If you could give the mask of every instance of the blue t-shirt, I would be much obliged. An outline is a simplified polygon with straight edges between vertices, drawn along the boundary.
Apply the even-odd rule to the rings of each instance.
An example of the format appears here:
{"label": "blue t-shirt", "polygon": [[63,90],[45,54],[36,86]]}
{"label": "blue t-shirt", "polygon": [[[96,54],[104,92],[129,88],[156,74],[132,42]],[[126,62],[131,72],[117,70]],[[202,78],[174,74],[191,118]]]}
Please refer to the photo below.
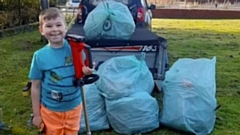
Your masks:
{"label": "blue t-shirt", "polygon": [[74,66],[72,60],[72,55],[70,46],[65,39],[63,47],[59,48],[53,48],[48,45],[40,49],[34,53],[30,70],[29,77],[32,80],[42,80],[41,89],[41,103],[47,108],[54,111],[67,111],[72,109],[78,106],[82,102],[80,88],[73,85],[73,80],[75,76]]}

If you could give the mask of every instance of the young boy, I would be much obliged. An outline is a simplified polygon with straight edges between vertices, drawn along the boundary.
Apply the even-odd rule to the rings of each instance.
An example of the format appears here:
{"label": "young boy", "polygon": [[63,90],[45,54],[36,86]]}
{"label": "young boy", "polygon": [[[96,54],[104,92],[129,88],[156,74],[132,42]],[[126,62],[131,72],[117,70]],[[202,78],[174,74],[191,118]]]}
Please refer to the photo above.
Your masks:
{"label": "young boy", "polygon": [[[39,29],[41,34],[48,40],[48,44],[44,47],[38,50],[34,53],[31,65],[29,76],[32,82],[31,93],[32,102],[34,118],[33,119],[33,124],[39,128],[42,123],[45,125],[45,131],[46,135],[77,135],[79,129],[80,123],[80,119],[82,107],[81,102],[81,92],[78,87],[73,86],[73,79],[75,74],[73,65],[72,60],[71,49],[68,43],[64,38],[66,33],[66,23],[63,15],[59,9],[55,8],[50,8],[41,12],[39,16]],[[92,74],[93,70],[88,67],[83,67],[83,72],[86,76]]]}

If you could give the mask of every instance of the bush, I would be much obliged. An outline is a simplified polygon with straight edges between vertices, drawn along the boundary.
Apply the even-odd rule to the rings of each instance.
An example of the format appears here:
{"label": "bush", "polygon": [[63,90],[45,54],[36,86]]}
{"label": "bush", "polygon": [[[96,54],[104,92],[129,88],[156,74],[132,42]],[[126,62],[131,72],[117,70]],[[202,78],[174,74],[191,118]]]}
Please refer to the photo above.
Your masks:
{"label": "bush", "polygon": [[0,14],[0,29],[2,29],[14,27],[31,23],[36,22],[38,21],[38,17],[40,10],[40,5],[39,1],[27,0],[20,0],[22,1],[14,0],[7,0],[9,1],[5,1],[1,2],[1,6],[3,11],[5,11]]}

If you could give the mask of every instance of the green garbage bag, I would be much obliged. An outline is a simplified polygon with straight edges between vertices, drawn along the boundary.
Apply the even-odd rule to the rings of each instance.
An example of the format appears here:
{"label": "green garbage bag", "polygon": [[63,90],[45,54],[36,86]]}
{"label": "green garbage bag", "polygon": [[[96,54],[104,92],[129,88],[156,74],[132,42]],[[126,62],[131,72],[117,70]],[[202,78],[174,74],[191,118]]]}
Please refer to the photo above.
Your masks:
{"label": "green garbage bag", "polygon": [[124,39],[126,40],[130,38],[133,33],[135,29],[135,24],[132,16],[127,6],[119,2],[111,1],[103,1],[105,2],[100,2],[96,7],[95,9],[90,12],[86,20],[83,28],[87,39]]}

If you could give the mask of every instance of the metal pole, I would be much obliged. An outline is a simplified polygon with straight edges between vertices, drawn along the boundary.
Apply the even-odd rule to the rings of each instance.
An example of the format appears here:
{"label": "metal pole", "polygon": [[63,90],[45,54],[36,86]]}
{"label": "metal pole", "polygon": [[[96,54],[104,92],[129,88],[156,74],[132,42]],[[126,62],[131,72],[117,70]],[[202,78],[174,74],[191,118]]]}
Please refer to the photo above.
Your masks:
{"label": "metal pole", "polygon": [[91,135],[91,133],[88,117],[87,110],[87,106],[85,94],[84,89],[85,88],[81,87],[82,95],[83,109],[85,122],[86,130],[86,135]]}
{"label": "metal pole", "polygon": [[21,24],[21,0],[18,0],[18,10],[19,22],[19,27]]}

